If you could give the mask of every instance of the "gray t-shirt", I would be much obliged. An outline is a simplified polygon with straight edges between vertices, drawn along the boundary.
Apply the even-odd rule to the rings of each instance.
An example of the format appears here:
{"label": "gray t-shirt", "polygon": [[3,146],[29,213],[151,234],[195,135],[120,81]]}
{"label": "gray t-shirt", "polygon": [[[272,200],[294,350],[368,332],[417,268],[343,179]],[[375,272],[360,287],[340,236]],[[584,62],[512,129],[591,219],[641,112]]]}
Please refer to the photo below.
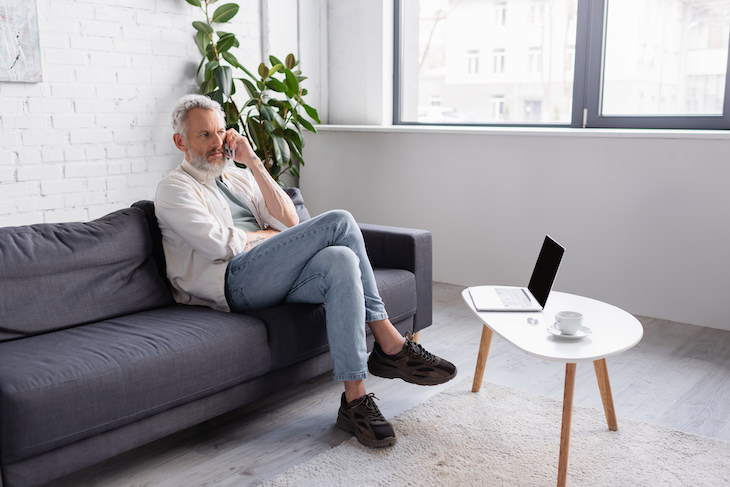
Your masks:
{"label": "gray t-shirt", "polygon": [[220,178],[216,178],[216,183],[220,192],[228,202],[230,208],[233,221],[235,227],[241,230],[248,232],[260,231],[261,229],[250,209],[237,197],[230,190]]}

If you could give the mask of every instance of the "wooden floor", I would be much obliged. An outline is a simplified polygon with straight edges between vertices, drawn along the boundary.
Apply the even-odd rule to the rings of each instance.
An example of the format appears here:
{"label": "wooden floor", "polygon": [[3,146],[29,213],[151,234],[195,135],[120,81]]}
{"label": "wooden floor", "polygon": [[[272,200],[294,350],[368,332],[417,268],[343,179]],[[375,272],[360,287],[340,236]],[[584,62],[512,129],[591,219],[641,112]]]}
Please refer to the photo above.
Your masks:
{"label": "wooden floor", "polygon": [[[106,487],[139,486],[157,487],[208,486],[246,486],[255,485],[344,441],[349,436],[334,426],[342,386],[325,376],[295,389],[139,449],[51,484],[58,487],[102,486]],[[644,338],[635,348],[607,360],[616,411],[621,429],[621,417],[665,425],[683,431],[730,441],[730,332],[640,317],[645,330]],[[443,389],[473,376],[482,325],[461,302],[461,287],[436,283],[434,289],[434,325],[421,333],[420,342],[429,350],[454,362],[460,373],[452,383],[433,387],[421,387],[379,378],[369,378],[365,385],[381,399],[378,404],[386,417],[392,417],[426,400]],[[488,387],[490,382],[509,386],[562,401],[565,368],[562,364],[544,361],[527,355],[495,335],[490,350],[482,390]],[[574,405],[602,409],[601,402],[592,364],[579,364],[577,368]]]}

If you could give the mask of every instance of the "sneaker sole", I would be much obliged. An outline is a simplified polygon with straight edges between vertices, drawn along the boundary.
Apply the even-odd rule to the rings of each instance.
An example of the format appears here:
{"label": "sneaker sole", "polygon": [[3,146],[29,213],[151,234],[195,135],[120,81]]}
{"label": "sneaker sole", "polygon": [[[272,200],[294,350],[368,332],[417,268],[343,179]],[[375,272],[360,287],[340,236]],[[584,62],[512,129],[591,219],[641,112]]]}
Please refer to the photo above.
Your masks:
{"label": "sneaker sole", "polygon": [[361,437],[356,434],[357,430],[346,417],[339,414],[336,424],[337,427],[355,436],[360,443],[366,446],[376,448],[381,448],[393,446],[397,441],[396,437],[387,437],[380,440],[365,437]]}
{"label": "sneaker sole", "polygon": [[392,379],[401,379],[406,382],[418,385],[439,385],[449,381],[455,377],[457,372],[455,371],[452,375],[441,377],[428,377],[416,378],[411,375],[403,373],[402,370],[395,367],[371,368],[369,365],[369,372],[373,375],[383,378]]}

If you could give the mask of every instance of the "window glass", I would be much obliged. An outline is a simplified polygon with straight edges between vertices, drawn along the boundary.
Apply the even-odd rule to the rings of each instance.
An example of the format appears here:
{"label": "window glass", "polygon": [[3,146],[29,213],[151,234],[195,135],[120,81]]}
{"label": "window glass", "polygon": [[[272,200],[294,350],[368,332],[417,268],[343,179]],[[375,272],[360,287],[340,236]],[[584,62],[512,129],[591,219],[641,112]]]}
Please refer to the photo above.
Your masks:
{"label": "window glass", "polygon": [[730,29],[730,0],[607,0],[606,35],[601,114],[611,116],[696,115],[722,115],[724,99]]}
{"label": "window glass", "polygon": [[576,33],[577,0],[408,0],[403,2],[400,86],[401,108],[400,121],[429,123],[506,124],[571,124]]}

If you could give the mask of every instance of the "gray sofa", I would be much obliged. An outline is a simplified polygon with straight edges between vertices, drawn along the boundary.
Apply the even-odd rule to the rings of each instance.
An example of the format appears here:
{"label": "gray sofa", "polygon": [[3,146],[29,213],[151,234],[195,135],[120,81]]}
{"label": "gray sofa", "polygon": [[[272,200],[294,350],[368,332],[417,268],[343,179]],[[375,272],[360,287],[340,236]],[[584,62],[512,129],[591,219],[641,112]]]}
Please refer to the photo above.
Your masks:
{"label": "gray sofa", "polygon": [[[40,485],[252,402],[279,390],[331,371],[324,324],[324,309],[322,305],[287,304],[245,315],[224,313],[201,307],[174,304],[165,276],[164,259],[152,202],[142,201],[91,222],[48,224],[0,228],[0,487],[23,487]],[[368,225],[361,225],[376,274],[378,286],[393,322],[400,331],[417,331],[432,324],[431,235],[427,231]],[[289,191],[303,220],[309,216],[297,190]]]}

